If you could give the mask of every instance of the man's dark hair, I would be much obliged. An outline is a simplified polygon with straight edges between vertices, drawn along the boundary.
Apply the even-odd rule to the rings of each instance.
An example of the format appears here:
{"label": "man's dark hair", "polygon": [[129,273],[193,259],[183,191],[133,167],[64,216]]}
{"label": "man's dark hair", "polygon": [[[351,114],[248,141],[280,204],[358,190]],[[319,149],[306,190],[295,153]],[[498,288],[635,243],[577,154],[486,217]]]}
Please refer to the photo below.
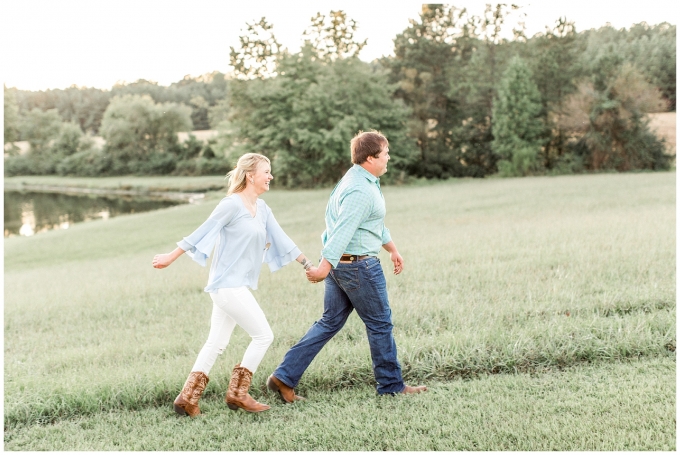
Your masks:
{"label": "man's dark hair", "polygon": [[351,156],[353,164],[361,164],[365,162],[369,156],[376,157],[379,155],[383,148],[389,144],[387,138],[378,131],[372,130],[374,131],[366,132],[359,131],[351,141],[350,143],[351,149]]}

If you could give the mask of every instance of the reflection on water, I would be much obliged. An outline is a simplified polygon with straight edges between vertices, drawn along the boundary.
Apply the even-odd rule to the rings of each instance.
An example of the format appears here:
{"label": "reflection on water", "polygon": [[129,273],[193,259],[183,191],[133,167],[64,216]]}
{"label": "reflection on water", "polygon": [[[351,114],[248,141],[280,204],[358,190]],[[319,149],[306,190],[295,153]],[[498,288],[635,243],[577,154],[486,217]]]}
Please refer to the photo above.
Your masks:
{"label": "reflection on water", "polygon": [[28,236],[54,229],[67,229],[75,223],[98,219],[106,220],[112,217],[123,214],[149,211],[176,205],[181,202],[175,201],[136,198],[128,197],[108,197],[88,195],[70,195],[58,193],[24,192],[7,191],[4,194],[4,236],[8,237],[17,235]]}

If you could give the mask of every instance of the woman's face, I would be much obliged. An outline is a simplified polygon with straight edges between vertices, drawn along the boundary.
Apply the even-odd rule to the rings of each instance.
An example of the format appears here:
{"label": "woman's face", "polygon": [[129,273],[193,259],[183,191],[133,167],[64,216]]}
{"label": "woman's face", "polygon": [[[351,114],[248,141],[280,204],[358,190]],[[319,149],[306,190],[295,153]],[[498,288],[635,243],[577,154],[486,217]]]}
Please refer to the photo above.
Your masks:
{"label": "woman's face", "polygon": [[261,161],[258,165],[255,172],[251,176],[253,181],[251,185],[259,195],[269,190],[270,185],[270,181],[274,178],[271,173],[271,168],[270,164],[265,161]]}

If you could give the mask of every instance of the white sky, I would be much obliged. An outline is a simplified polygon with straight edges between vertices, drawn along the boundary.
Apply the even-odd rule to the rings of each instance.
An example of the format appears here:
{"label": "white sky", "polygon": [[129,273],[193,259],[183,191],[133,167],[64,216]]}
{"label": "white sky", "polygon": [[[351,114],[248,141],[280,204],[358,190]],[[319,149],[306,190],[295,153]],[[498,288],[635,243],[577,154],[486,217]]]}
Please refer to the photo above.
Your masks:
{"label": "white sky", "polygon": [[[408,19],[418,19],[422,2],[394,0],[361,1],[357,0],[294,2],[275,0],[232,1],[228,0],[8,0],[0,2],[0,65],[3,82],[9,87],[31,90],[66,87],[74,85],[109,89],[118,81],[152,80],[166,86],[188,75],[196,76],[214,71],[229,72],[229,46],[238,46],[238,38],[246,23],[265,16],[274,26],[274,32],[278,40],[292,52],[299,49],[303,32],[317,12],[325,14],[332,10],[343,10],[358,23],[357,39],[368,38],[368,44],[359,56],[366,61],[393,53],[393,38],[409,26]],[[562,16],[575,22],[578,31],[599,27],[608,22],[617,29],[644,21],[654,25],[665,21],[676,25],[680,2],[673,0],[619,1],[609,0],[515,0],[523,9],[528,36],[542,31]],[[486,0],[462,0],[451,4],[470,9],[473,13],[482,14],[485,3],[499,3]]]}

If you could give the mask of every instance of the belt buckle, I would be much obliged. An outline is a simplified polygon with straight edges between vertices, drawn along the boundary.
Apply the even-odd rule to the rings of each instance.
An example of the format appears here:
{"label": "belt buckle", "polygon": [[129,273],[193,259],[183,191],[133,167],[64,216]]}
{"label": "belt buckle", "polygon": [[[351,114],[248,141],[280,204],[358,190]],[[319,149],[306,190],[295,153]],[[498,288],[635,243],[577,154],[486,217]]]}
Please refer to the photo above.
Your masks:
{"label": "belt buckle", "polygon": [[339,262],[348,263],[354,262],[357,258],[357,256],[356,255],[344,254],[341,257]]}

